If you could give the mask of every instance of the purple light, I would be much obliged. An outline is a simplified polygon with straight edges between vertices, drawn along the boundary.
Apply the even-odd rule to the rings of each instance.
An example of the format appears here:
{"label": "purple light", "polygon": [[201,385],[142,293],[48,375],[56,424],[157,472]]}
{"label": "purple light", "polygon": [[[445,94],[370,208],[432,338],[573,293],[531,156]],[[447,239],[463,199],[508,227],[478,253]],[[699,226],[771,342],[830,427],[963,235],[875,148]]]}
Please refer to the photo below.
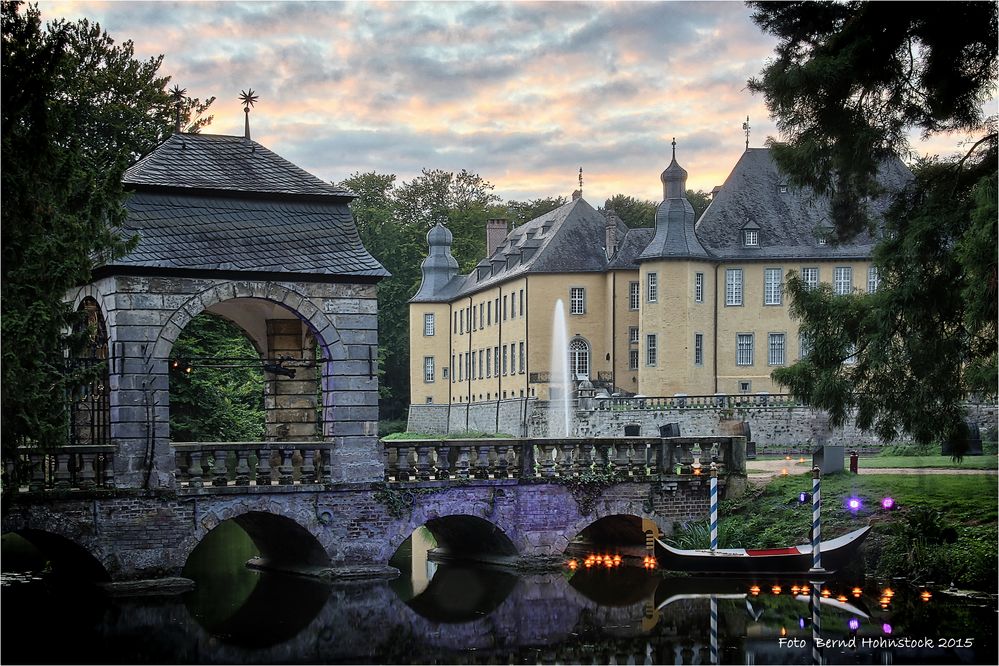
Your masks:
{"label": "purple light", "polygon": [[881,504],[882,509],[886,510],[890,510],[894,508],[895,504],[895,500],[891,497],[886,497],[882,499]]}
{"label": "purple light", "polygon": [[860,621],[856,618],[851,618],[848,622],[848,626],[851,631],[857,631],[860,626]]}
{"label": "purple light", "polygon": [[884,623],[882,626],[882,630],[884,634],[888,635],[892,634],[892,627],[889,623]]}
{"label": "purple light", "polygon": [[847,503],[848,508],[852,511],[858,511],[861,507],[861,500],[858,498],[850,498]]}

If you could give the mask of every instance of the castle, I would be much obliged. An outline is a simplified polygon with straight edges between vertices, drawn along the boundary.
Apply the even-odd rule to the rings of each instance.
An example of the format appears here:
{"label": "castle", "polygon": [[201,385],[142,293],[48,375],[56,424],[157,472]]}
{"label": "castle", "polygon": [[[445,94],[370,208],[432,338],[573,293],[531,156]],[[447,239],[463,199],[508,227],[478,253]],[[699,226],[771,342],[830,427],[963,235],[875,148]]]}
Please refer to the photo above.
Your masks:
{"label": "castle", "polygon": [[[440,223],[428,232],[429,254],[422,265],[422,284],[410,303],[411,400],[413,404],[466,404],[522,398],[548,399],[562,394],[552,373],[552,327],[556,302],[563,301],[568,333],[568,361],[573,380],[586,380],[611,394],[656,396],[729,394],[775,392],[770,373],[776,367],[791,364],[808,353],[808,340],[800,338],[783,286],[789,271],[795,271],[808,283],[830,282],[837,294],[878,289],[878,274],[870,259],[876,239],[864,233],[845,244],[832,244],[829,198],[789,184],[767,149],[747,149],[696,224],[693,208],[685,196],[687,173],[677,162],[675,141],[672,161],[662,173],[663,199],[657,208],[653,228],[628,228],[612,211],[598,212],[576,193],[571,202],[509,231],[505,219],[487,222],[487,255],[469,275],[460,275],[450,249],[453,234]],[[886,162],[878,178],[887,193],[901,188],[911,176],[900,160]],[[875,219],[885,212],[891,198],[887,194],[869,202]]]}

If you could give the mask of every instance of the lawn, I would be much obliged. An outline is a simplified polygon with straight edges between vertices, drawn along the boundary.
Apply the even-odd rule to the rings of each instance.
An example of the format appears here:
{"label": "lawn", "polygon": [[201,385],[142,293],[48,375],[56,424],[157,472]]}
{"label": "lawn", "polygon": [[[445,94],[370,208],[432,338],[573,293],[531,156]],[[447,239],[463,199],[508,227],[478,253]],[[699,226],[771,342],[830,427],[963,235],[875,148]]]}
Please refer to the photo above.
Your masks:
{"label": "lawn", "polygon": [[961,462],[954,462],[950,456],[889,456],[863,457],[858,461],[861,468],[934,468],[957,469],[999,469],[999,458],[995,454],[979,456],[965,456]]}

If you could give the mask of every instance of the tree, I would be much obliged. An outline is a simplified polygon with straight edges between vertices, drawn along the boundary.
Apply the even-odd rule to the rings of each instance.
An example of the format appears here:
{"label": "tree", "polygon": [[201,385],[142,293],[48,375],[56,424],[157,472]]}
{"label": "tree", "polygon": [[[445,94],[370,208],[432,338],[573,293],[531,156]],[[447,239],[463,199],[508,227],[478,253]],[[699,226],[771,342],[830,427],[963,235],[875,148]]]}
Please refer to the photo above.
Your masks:
{"label": "tree", "polygon": [[[87,335],[66,335],[83,321],[63,301],[68,289],[88,281],[93,266],[128,251],[132,244],[115,231],[124,219],[122,177],[125,168],[138,156],[147,153],[173,130],[176,107],[166,88],[169,78],[159,74],[162,57],[136,61],[130,40],[118,45],[97,25],[84,20],[73,23],[58,20],[43,29],[37,7],[22,7],[18,2],[4,2],[0,8],[2,35],[2,131],[2,257],[2,446],[5,459],[20,445],[54,446],[65,442],[66,418],[62,397],[85,378],[68,374],[64,365],[64,349]],[[211,101],[182,101],[180,110],[184,121],[205,110]],[[194,131],[211,119],[205,118],[190,125]]]}
{"label": "tree", "polygon": [[642,200],[623,194],[617,194],[606,200],[600,211],[612,210],[631,228],[654,226],[655,220],[656,204],[648,200]]}
{"label": "tree", "polygon": [[540,198],[524,201],[508,200],[505,205],[507,217],[512,220],[513,226],[519,226],[566,204],[569,200],[562,196]]}
{"label": "tree", "polygon": [[702,190],[692,190],[688,189],[685,193],[686,197],[691,204],[694,211],[694,219],[696,223],[709,205],[711,201],[710,195]]}
{"label": "tree", "polygon": [[[836,239],[848,239],[864,229],[882,236],[873,256],[881,284],[874,295],[833,296],[827,287],[809,291],[796,275],[788,279],[792,315],[801,319],[801,331],[813,344],[808,358],[773,373],[774,379],[811,404],[826,409],[838,424],[855,408],[858,425],[889,441],[904,431],[919,441],[960,441],[965,430],[962,402],[970,393],[994,394],[996,386],[997,312],[996,220],[997,138],[994,119],[983,119],[982,104],[995,90],[997,55],[997,11],[995,3],[750,3],[756,24],[779,39],[775,57],[748,86],[763,96],[785,140],[769,142],[776,160],[794,182],[830,196]],[[923,160],[914,166],[914,180],[897,196],[879,230],[867,213],[866,198],[882,193],[875,175],[883,161],[907,152],[909,131],[920,130],[924,136],[955,129],[977,135],[962,157]]]}

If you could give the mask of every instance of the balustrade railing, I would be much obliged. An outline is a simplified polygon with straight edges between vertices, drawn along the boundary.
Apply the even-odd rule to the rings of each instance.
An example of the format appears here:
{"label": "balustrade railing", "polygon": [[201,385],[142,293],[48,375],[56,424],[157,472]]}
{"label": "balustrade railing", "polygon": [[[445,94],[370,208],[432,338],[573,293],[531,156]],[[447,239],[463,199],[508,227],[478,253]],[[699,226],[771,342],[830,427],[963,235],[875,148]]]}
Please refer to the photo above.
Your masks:
{"label": "balustrade railing", "polygon": [[662,475],[707,475],[711,463],[716,461],[720,474],[745,474],[745,437],[712,436],[706,437],[648,438],[635,437],[596,439],[391,440],[383,441],[385,482],[395,483],[446,480],[490,480],[574,478],[597,476],[610,477],[621,481],[643,480]]}
{"label": "balustrade railing", "polygon": [[75,490],[83,491],[98,488],[114,488],[113,445],[74,445],[54,448],[44,451],[31,447],[21,447],[13,459],[4,460],[5,482],[16,484],[19,492],[64,491]]}
{"label": "balustrade railing", "polygon": [[670,409],[726,409],[764,407],[800,407],[806,404],[789,394],[776,394],[760,393],[753,394],[678,395],[674,396],[634,397],[611,397],[593,399],[596,410],[609,411],[645,410],[660,411]]}
{"label": "balustrade railing", "polygon": [[182,488],[201,488],[295,486],[321,484],[327,482],[330,477],[333,444],[328,442],[175,442],[171,445],[175,453],[177,487]]}

